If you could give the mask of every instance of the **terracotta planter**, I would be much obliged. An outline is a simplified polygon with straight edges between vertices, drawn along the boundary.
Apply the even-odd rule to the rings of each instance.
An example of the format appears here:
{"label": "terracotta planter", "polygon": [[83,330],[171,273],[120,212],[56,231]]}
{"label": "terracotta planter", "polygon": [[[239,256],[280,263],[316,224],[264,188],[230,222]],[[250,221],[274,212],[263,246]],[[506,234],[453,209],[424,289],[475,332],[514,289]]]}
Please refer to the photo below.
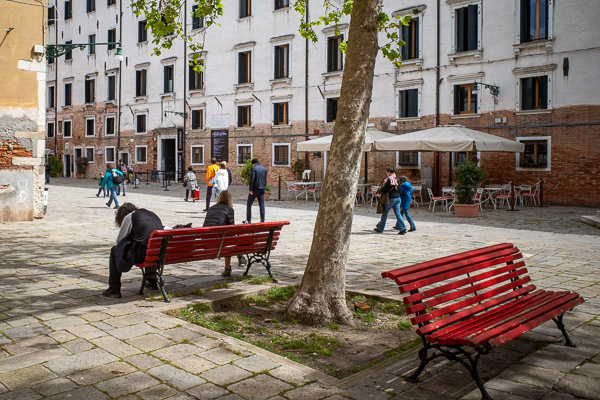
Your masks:
{"label": "terracotta planter", "polygon": [[83,174],[78,172],[76,173],[76,177],[77,179],[81,179],[83,178]]}
{"label": "terracotta planter", "polygon": [[453,206],[455,210],[455,216],[458,217],[465,217],[470,218],[477,217],[478,215],[478,204],[454,204]]}
{"label": "terracotta planter", "polygon": [[265,201],[269,201],[270,199],[271,192],[265,192],[265,193],[264,197]]}

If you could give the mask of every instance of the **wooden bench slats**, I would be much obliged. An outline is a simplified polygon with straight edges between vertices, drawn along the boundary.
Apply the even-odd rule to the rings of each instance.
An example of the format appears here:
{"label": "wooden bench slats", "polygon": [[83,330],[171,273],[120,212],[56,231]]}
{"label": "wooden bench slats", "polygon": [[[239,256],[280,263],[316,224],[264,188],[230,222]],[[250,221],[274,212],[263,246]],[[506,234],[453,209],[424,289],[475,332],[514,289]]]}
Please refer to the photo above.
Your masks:
{"label": "wooden bench slats", "polygon": [[551,294],[542,300],[533,305],[531,301],[522,305],[520,311],[512,311],[517,315],[511,315],[509,319],[498,323],[494,326],[478,334],[474,334],[457,342],[461,344],[467,344],[473,346],[479,346],[482,342],[487,342],[499,335],[515,330],[521,334],[527,331],[523,326],[530,321],[540,318],[546,321],[553,318],[547,314],[555,312],[561,305],[567,303],[579,295],[574,296],[569,292],[545,292]]}
{"label": "wooden bench slats", "polygon": [[473,276],[469,276],[468,273],[465,274],[468,278],[453,281],[447,284],[441,285],[428,290],[404,297],[404,303],[408,305],[419,302],[424,300],[463,286],[469,285],[481,280],[487,279],[504,273],[519,269],[525,266],[524,262],[516,262],[518,263],[507,265],[503,267],[490,270]]}
{"label": "wooden bench slats", "polygon": [[463,274],[460,272],[463,268],[472,267],[476,270],[488,268],[501,263],[507,262],[510,256],[514,254],[516,258],[522,258],[521,254],[517,255],[518,249],[512,248],[499,251],[471,258],[470,260],[461,260],[445,265],[436,267],[426,271],[422,271],[416,274],[410,274],[402,277],[396,278],[396,282],[399,286],[402,293],[410,292],[417,289],[439,282],[446,280],[450,277],[454,277]]}
{"label": "wooden bench slats", "polygon": [[[408,313],[416,313],[438,305],[450,302],[454,300],[465,296],[499,284],[508,280],[514,279],[527,272],[526,267],[518,270],[503,274],[492,279],[490,279],[474,284],[470,284],[463,288],[449,292],[443,295],[431,298],[430,299],[406,308]],[[467,279],[474,282],[479,281],[478,276]]]}
{"label": "wooden bench slats", "polygon": [[543,316],[534,319],[520,326],[494,338],[489,342],[494,346],[498,346],[505,343],[534,328],[545,322],[550,318],[555,318],[574,308],[575,306],[584,302],[584,299],[576,293],[574,293],[575,298],[564,304],[560,307],[550,311]]}
{"label": "wooden bench slats", "polygon": [[432,340],[434,339],[441,344],[455,344],[456,339],[464,338],[474,334],[480,332],[490,329],[499,322],[505,321],[512,315],[514,316],[523,311],[525,307],[535,307],[551,297],[551,293],[539,290],[529,295],[519,298],[507,304],[501,305],[483,314],[464,320],[445,329],[436,332],[431,335]]}
{"label": "wooden bench slats", "polygon": [[[422,336],[427,335],[428,339],[438,332],[442,333],[453,328],[455,323],[468,317],[471,317],[476,314],[493,308],[506,302],[513,300],[518,297],[534,291],[536,289],[535,285],[529,285],[514,291],[509,292],[501,296],[490,299],[468,309],[452,314],[445,318],[436,321],[432,321],[426,325],[419,327],[416,332]],[[440,330],[449,325],[450,325],[446,330]]]}
{"label": "wooden bench slats", "polygon": [[430,320],[465,308],[466,307],[500,294],[512,289],[519,287],[530,281],[530,277],[527,276],[492,289],[486,292],[451,304],[433,311],[418,315],[418,316],[411,318],[411,322],[416,325],[417,324],[424,323]]}
{"label": "wooden bench slats", "polygon": [[[180,252],[168,254],[165,260],[165,264],[173,264],[178,263],[198,261],[217,258],[217,255],[221,257],[244,254],[248,254],[256,252],[261,252],[265,250],[265,245],[256,245],[254,246],[238,247],[227,249],[228,250],[223,249],[219,254],[217,250],[202,251],[198,250],[186,253]],[[275,246],[271,246],[271,250],[275,248]]]}
{"label": "wooden bench slats", "polygon": [[[213,248],[218,249],[223,245],[224,241],[223,237],[220,237],[212,239],[192,240],[180,241],[170,240],[168,246],[168,252],[179,251],[190,251],[197,248],[200,249],[209,249]],[[243,245],[259,243],[266,245],[269,238],[268,232],[263,234],[258,234],[239,236],[226,236],[227,241],[227,245]],[[160,254],[160,247],[157,248],[148,249],[146,254],[149,255]],[[275,232],[273,236],[273,241],[276,242],[279,238],[279,232]]]}
{"label": "wooden bench slats", "polygon": [[514,244],[507,243],[503,243],[482,248],[448,256],[425,262],[419,263],[406,267],[396,269],[384,272],[381,274],[383,278],[395,279],[402,275],[414,273],[419,271],[457,261],[469,259],[469,258],[508,248],[512,248]]}

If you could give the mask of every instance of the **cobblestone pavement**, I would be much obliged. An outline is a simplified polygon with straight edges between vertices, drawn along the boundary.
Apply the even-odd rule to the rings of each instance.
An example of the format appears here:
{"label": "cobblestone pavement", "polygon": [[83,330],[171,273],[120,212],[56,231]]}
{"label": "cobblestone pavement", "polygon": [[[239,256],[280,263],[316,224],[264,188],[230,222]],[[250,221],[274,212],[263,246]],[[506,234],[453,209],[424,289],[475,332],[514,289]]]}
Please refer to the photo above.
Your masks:
{"label": "cobblestone pavement", "polygon": [[[123,299],[106,299],[98,295],[106,287],[108,254],[117,232],[113,222],[114,210],[106,208],[104,198],[96,198],[95,181],[54,179],[49,186],[48,214],[43,220],[0,225],[0,399],[217,399],[376,399],[405,398],[410,399],[479,398],[479,393],[463,366],[440,360],[429,365],[419,385],[410,384],[400,377],[415,367],[416,354],[397,357],[341,381],[229,337],[177,320],[162,313],[168,307],[180,307],[199,299],[192,294],[175,298],[170,306],[159,301],[149,302],[136,294],[141,276],[133,272],[123,275]],[[411,211],[419,230],[404,236],[395,235],[390,222],[384,235],[371,232],[378,218],[373,207],[359,205],[356,209],[347,269],[348,288],[399,298],[395,283],[380,278],[381,271],[498,242],[513,242],[523,251],[535,285],[542,288],[577,290],[587,301],[565,316],[565,323],[578,347],[574,349],[563,346],[560,335],[552,321],[499,348],[481,360],[481,373],[492,396],[497,399],[600,399],[600,230],[580,222],[580,216],[594,212],[588,209],[568,207],[523,208],[517,212],[485,209],[481,217],[471,220],[458,219],[444,212],[429,213],[424,206]],[[274,273],[283,284],[299,283],[308,255],[317,208],[315,201],[268,201],[267,220],[290,220],[272,257]],[[202,226],[204,203],[183,202],[183,187],[174,184],[166,192],[159,184],[141,185],[138,190],[130,186],[126,196],[118,198],[155,211],[167,225],[187,222]],[[166,275],[168,290],[185,294],[221,281],[222,260],[167,266]],[[245,187],[234,187],[236,221],[245,219]],[[257,287],[233,280],[233,288],[211,291],[223,295],[246,292]],[[242,272],[234,269],[234,278]]]}

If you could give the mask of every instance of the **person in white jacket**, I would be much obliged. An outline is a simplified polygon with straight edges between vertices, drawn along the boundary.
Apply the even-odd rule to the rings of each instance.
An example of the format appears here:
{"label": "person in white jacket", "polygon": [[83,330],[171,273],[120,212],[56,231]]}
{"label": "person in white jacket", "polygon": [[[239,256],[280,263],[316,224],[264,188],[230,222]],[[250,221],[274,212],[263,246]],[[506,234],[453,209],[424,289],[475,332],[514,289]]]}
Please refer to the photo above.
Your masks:
{"label": "person in white jacket", "polygon": [[196,197],[196,192],[198,189],[198,185],[196,175],[194,174],[192,166],[188,166],[188,171],[184,179],[184,183],[186,190],[186,194],[184,200],[188,202],[188,196],[191,190],[191,196],[194,203],[197,196]]}
{"label": "person in white jacket", "polygon": [[215,182],[214,187],[214,194],[218,197],[221,192],[228,189],[229,183],[229,176],[227,170],[226,163],[222,161],[219,165],[219,169],[216,173],[214,179]]}

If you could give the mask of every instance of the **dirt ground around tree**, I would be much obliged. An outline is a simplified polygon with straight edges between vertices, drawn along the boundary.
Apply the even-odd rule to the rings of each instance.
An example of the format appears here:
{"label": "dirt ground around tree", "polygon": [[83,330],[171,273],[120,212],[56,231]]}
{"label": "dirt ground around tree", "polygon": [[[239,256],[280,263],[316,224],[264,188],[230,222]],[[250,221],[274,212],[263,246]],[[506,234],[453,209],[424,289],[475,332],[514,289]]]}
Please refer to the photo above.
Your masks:
{"label": "dirt ground around tree", "polygon": [[[354,311],[354,326],[331,324],[327,326],[307,326],[285,316],[285,305],[295,290],[292,286],[285,288],[273,288],[265,295],[253,296],[231,302],[220,302],[217,310],[213,310],[208,304],[203,303],[169,312],[174,316],[210,329],[238,338],[280,355],[322,371],[337,378],[343,378],[369,367],[418,344],[420,340],[412,330],[410,322],[402,306],[394,301],[384,302],[362,296],[347,296],[348,307]],[[368,307],[372,310],[355,308],[355,303]]]}

